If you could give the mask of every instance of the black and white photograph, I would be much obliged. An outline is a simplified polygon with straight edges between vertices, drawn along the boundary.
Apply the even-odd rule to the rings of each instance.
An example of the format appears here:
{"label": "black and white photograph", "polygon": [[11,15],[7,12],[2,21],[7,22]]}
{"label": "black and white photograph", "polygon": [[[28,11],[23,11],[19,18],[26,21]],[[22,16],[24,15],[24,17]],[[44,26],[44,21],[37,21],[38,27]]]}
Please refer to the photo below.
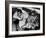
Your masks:
{"label": "black and white photograph", "polygon": [[40,8],[30,7],[25,8],[27,7],[13,7],[12,10],[12,31],[23,31],[36,30],[40,30],[40,12],[39,14]]}
{"label": "black and white photograph", "polygon": [[44,22],[43,24],[44,20],[44,12],[43,14],[44,10],[43,11],[44,7],[43,4],[45,3],[36,3],[38,4],[34,3],[30,3],[30,5],[28,1],[28,3],[24,2],[25,3],[20,2],[22,3],[12,3],[14,4],[10,3],[8,7],[10,8],[8,8],[9,12],[8,10],[9,13],[8,18],[9,16],[8,21],[8,35],[15,35],[13,36],[17,35],[21,35],[19,36],[24,35],[34,35],[32,34],[37,35],[41,35],[45,33],[43,33],[44,31]]}

